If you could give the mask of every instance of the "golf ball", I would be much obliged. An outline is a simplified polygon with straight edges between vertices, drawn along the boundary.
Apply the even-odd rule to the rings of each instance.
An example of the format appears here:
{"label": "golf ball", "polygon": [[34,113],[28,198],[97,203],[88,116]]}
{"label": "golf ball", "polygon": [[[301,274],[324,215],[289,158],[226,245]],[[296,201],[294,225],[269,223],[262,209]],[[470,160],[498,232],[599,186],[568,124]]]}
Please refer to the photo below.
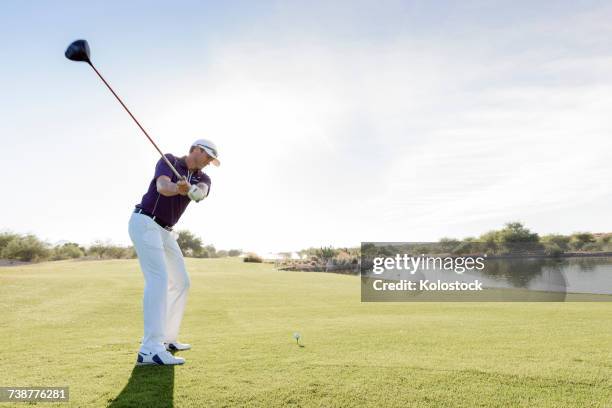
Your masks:
{"label": "golf ball", "polygon": [[299,340],[301,337],[301,336],[299,332],[295,332],[293,333],[293,337],[295,340]]}

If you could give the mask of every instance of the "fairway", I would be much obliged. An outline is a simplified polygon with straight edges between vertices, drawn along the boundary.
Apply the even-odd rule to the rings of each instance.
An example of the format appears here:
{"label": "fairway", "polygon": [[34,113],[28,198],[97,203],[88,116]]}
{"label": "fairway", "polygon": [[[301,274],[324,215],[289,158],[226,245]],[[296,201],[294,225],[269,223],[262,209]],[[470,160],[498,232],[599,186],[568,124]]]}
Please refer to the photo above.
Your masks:
{"label": "fairway", "polygon": [[[41,404],[45,406],[221,407],[225,406],[428,407],[612,407],[612,303],[361,303],[359,278],[345,275],[276,271],[271,264],[247,264],[231,259],[186,259],[192,282],[180,340],[193,344],[193,350],[177,353],[188,361],[179,367],[133,367],[142,333],[141,298],[144,281],[136,260],[88,261],[66,261],[0,268],[1,331],[5,334],[0,355],[0,386],[70,386],[70,404]],[[291,335],[300,331],[304,348],[298,346]]]}

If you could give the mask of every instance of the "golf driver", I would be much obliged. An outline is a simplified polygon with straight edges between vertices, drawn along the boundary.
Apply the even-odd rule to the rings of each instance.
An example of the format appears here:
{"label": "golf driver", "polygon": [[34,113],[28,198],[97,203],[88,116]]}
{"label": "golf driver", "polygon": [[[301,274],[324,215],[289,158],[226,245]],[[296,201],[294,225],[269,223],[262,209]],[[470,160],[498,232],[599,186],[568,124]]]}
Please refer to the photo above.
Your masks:
{"label": "golf driver", "polygon": [[179,179],[187,179],[183,176],[181,176],[175,168],[142,126],[115,92],[92,63],[90,57],[90,49],[86,40],[81,39],[73,42],[69,45],[65,52],[65,57],[73,61],[86,62],[104,83],[115,97],[142,131],[151,143],[159,153],[166,163],[177,177]]}

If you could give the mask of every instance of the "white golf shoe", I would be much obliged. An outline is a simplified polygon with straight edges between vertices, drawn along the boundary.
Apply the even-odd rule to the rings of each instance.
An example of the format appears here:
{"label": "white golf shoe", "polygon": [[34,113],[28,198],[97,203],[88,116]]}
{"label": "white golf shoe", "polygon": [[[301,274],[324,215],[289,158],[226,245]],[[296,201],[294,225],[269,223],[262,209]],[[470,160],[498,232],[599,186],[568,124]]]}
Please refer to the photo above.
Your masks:
{"label": "white golf shoe", "polygon": [[191,345],[189,344],[177,342],[172,342],[168,343],[164,343],[165,346],[168,351],[180,351],[187,350],[191,349]]}
{"label": "white golf shoe", "polygon": [[176,357],[167,351],[163,351],[155,354],[139,352],[138,355],[136,365],[140,366],[143,365],[181,365],[185,363],[185,359],[180,357]]}

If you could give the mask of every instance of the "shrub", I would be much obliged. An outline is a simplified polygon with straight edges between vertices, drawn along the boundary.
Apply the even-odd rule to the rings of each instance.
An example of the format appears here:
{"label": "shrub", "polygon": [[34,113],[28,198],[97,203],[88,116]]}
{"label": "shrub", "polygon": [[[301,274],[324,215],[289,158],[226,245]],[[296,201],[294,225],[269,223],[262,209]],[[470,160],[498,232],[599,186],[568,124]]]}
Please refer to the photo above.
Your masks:
{"label": "shrub", "polygon": [[214,246],[212,245],[208,245],[203,248],[203,250],[205,250],[208,254],[208,256],[206,257],[213,258],[219,257],[217,255],[217,252]]}
{"label": "shrub", "polygon": [[50,254],[47,244],[41,241],[35,235],[28,235],[24,236],[17,236],[10,240],[2,250],[2,258],[24,261],[39,261],[46,260]]}
{"label": "shrub", "polygon": [[136,255],[133,247],[124,247],[115,245],[108,243],[103,243],[98,241],[88,248],[86,252],[87,256],[94,257],[100,259],[130,259],[135,257]]}
{"label": "shrub", "polygon": [[585,245],[595,242],[595,237],[590,233],[584,232],[572,234],[570,244],[572,248],[579,251],[584,249]]}
{"label": "shrub", "polygon": [[553,242],[549,242],[544,245],[544,251],[545,255],[553,257],[560,257],[564,252],[564,250],[557,244]]}
{"label": "shrub", "polygon": [[316,252],[316,256],[326,261],[332,258],[337,255],[338,251],[339,250],[337,250],[330,246],[331,247],[322,247]]}
{"label": "shrub", "polygon": [[455,255],[461,255],[468,254],[474,251],[475,244],[466,240],[454,247],[451,253]]}
{"label": "shrub", "polygon": [[52,260],[56,260],[75,259],[84,256],[84,251],[76,244],[72,243],[68,243],[60,246],[56,246],[53,250],[51,258]]}
{"label": "shrub", "polygon": [[594,242],[590,242],[592,243],[587,243],[582,246],[581,250],[587,252],[595,252],[602,251],[602,245],[598,243]]}
{"label": "shrub", "polygon": [[460,241],[456,239],[446,237],[439,239],[439,247],[442,252],[448,253],[452,253],[452,252],[456,246],[457,247],[460,243]]}
{"label": "shrub", "polygon": [[572,237],[556,234],[552,234],[548,235],[544,235],[541,240],[547,247],[549,244],[553,244],[559,247],[563,251],[567,251],[569,248],[569,244]]}
{"label": "shrub", "polygon": [[612,236],[608,234],[608,235],[599,236],[598,241],[604,244],[609,244],[611,242]]}
{"label": "shrub", "polygon": [[504,244],[515,243],[539,242],[539,237],[537,233],[533,233],[519,222],[508,222],[502,230],[498,231],[499,240]]}
{"label": "shrub", "polygon": [[0,252],[7,246],[9,242],[16,238],[17,238],[21,237],[17,234],[9,232],[4,232],[0,233]]}
{"label": "shrub", "polygon": [[187,255],[187,254],[184,256],[189,256],[197,258],[210,258],[210,255],[207,249],[202,248],[196,253],[192,253],[191,255]]}
{"label": "shrub", "polygon": [[245,262],[262,263],[263,261],[263,260],[260,256],[256,254],[251,252],[246,255],[243,260]]}
{"label": "shrub", "polygon": [[354,258],[349,253],[342,250],[340,250],[336,256],[335,255],[334,260],[339,262],[342,263],[350,263],[350,261]]}

